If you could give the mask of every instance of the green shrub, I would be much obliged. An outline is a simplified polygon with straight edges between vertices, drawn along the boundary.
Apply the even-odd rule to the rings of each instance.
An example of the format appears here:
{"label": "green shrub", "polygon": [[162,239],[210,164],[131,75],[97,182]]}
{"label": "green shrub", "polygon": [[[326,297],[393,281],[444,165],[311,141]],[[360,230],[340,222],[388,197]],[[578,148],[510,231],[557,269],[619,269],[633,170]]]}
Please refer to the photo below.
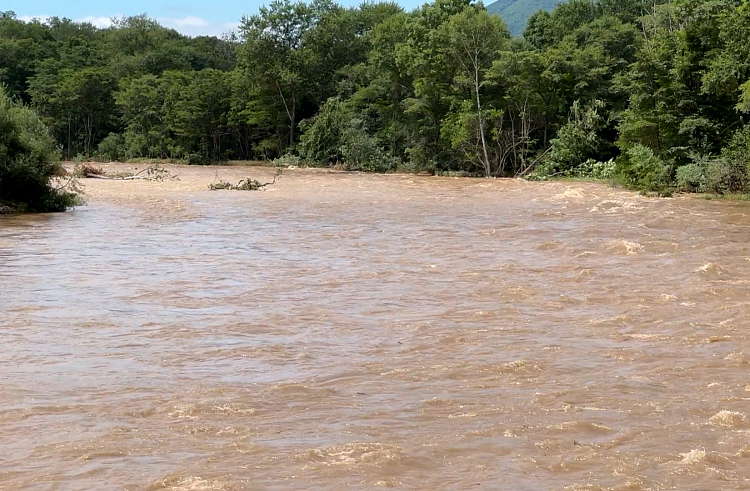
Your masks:
{"label": "green shrub", "polygon": [[[551,140],[551,150],[544,158],[535,174],[540,178],[556,176],[571,176],[577,173],[576,169],[580,166],[587,165],[591,167],[598,157],[605,153],[608,148],[608,142],[598,134],[610,121],[602,115],[606,110],[605,103],[599,100],[594,100],[583,107],[578,100],[573,103],[567,123],[561,127],[555,138]],[[582,169],[577,174],[587,175],[592,170]]]}
{"label": "green shrub", "polygon": [[356,170],[372,172],[386,172],[395,170],[398,165],[398,160],[387,154],[382,148],[376,138],[365,132],[363,128],[359,127],[352,127],[345,130],[343,141],[340,148],[345,170]]}
{"label": "green shrub", "polygon": [[302,159],[298,156],[291,154],[285,154],[278,158],[273,160],[274,166],[278,168],[281,167],[301,167],[303,164]]}
{"label": "green shrub", "polygon": [[435,158],[422,146],[414,146],[406,149],[406,161],[399,164],[399,170],[406,172],[415,174],[424,172],[433,175],[438,172],[438,166]]}
{"label": "green shrub", "polygon": [[125,157],[128,159],[140,158],[149,156],[149,151],[148,140],[144,135],[130,131],[126,131],[124,135],[124,143]]}
{"label": "green shrub", "polygon": [[722,151],[722,155],[728,159],[734,161],[739,165],[750,166],[750,125],[748,125],[735,132],[728,144]]}
{"label": "green shrub", "polygon": [[740,161],[730,159],[723,156],[709,161],[706,167],[704,189],[707,192],[715,194],[735,193],[739,193],[747,191],[750,183],[750,176],[748,176],[748,169],[746,164]]}
{"label": "green shrub", "polygon": [[302,133],[298,147],[301,158],[311,165],[324,166],[335,165],[342,161],[343,157],[341,150],[341,146],[345,138],[345,133],[354,118],[353,112],[337,98],[331,98],[322,105],[319,111],[313,118],[303,121],[300,125]]}
{"label": "green shrub", "polygon": [[679,167],[676,171],[675,176],[676,187],[679,191],[688,192],[698,192],[704,189],[706,169],[705,165],[698,163],[693,163]]}
{"label": "green shrub", "polygon": [[670,186],[670,166],[660,158],[649,148],[641,144],[635,144],[628,147],[616,161],[614,172],[614,179],[625,187],[650,192],[656,192],[660,194],[668,194]]}
{"label": "green shrub", "polygon": [[718,194],[747,192],[750,188],[750,126],[746,126],[736,132],[722,152],[721,156],[709,162],[706,169],[705,188],[707,192]]}
{"label": "green shrub", "polygon": [[95,157],[111,161],[121,161],[125,159],[126,155],[126,150],[125,139],[122,135],[111,133],[100,142],[95,153]]}
{"label": "green shrub", "polygon": [[4,89],[0,86],[0,204],[3,208],[21,211],[39,212],[63,211],[79,202],[74,192],[54,188],[53,182],[54,176],[62,175],[64,171],[58,161],[59,155],[54,141],[48,131],[35,112],[19,103],[11,100]]}
{"label": "green shrub", "polygon": [[303,122],[301,126],[303,131],[298,148],[300,156],[308,165],[327,166],[339,165],[347,170],[353,170],[384,172],[395,169],[400,162],[384,150],[377,139],[368,133],[361,118],[357,117],[352,109],[336,97],[325,102],[318,113],[312,118]]}
{"label": "green shrub", "polygon": [[601,162],[594,159],[589,159],[575,167],[562,171],[554,172],[552,167],[547,163],[542,164],[535,172],[528,176],[528,180],[546,180],[552,177],[563,178],[589,179],[594,180],[609,181],[614,177],[616,166],[615,159],[611,159],[605,162]]}
{"label": "green shrub", "polygon": [[193,165],[205,165],[210,163],[208,158],[204,155],[199,153],[190,153],[186,160],[188,164]]}

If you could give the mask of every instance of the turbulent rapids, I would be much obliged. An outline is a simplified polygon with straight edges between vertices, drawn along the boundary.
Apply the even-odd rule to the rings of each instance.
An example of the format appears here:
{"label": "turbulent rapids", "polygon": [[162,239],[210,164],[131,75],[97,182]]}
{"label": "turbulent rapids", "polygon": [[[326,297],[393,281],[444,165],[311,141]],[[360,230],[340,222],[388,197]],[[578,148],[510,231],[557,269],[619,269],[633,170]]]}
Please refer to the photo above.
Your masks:
{"label": "turbulent rapids", "polygon": [[569,490],[748,489],[750,472],[750,204],[688,198],[652,199],[597,184],[370,175],[286,169],[280,182],[262,192],[212,192],[206,188],[216,175],[233,183],[250,175],[264,181],[274,169],[169,167],[180,181],[85,181],[88,205],[64,214],[0,217],[0,306],[3,348],[0,352],[0,489],[250,490],[397,487],[405,489]]}

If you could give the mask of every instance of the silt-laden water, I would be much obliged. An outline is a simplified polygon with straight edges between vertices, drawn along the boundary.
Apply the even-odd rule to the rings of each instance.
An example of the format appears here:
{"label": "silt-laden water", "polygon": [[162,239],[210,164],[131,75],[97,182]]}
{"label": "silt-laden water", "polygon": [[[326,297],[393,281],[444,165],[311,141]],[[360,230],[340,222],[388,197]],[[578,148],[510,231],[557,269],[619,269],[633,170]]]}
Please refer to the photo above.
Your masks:
{"label": "silt-laden water", "polygon": [[0,217],[0,489],[81,490],[245,490],[366,489],[589,490],[750,489],[750,204],[685,198],[651,199],[593,184],[364,175],[292,170],[265,192],[208,191],[216,169],[227,180],[271,175],[271,169],[172,167],[180,182],[86,181],[88,205],[64,214]]}

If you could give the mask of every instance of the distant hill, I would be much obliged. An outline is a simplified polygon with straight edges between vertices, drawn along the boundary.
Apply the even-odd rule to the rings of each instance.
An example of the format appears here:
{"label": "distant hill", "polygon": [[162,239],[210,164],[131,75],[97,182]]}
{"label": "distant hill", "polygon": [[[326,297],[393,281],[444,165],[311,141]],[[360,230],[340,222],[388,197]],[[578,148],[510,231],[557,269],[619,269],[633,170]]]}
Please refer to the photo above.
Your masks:
{"label": "distant hill", "polygon": [[517,36],[523,33],[527,20],[532,14],[541,9],[551,11],[558,3],[562,3],[563,0],[498,0],[486,6],[487,12],[498,15],[503,19],[513,36]]}

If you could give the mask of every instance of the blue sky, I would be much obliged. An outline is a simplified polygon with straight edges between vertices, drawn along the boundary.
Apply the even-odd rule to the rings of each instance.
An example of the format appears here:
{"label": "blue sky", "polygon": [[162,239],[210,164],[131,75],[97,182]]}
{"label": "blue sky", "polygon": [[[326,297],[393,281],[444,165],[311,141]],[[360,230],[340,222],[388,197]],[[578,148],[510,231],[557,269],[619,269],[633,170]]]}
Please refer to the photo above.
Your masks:
{"label": "blue sky", "polygon": [[[88,21],[100,27],[106,27],[111,17],[147,13],[150,17],[155,18],[163,25],[173,28],[188,35],[217,35],[234,29],[243,15],[255,13],[260,5],[268,4],[270,0],[249,0],[245,1],[229,0],[149,0],[32,0],[1,0],[0,11],[10,10],[15,12],[19,18],[26,20],[33,18],[45,18],[51,16],[66,17],[78,21]],[[421,4],[425,0],[398,0],[408,10]],[[358,5],[360,0],[343,0],[338,2],[345,5]]]}

